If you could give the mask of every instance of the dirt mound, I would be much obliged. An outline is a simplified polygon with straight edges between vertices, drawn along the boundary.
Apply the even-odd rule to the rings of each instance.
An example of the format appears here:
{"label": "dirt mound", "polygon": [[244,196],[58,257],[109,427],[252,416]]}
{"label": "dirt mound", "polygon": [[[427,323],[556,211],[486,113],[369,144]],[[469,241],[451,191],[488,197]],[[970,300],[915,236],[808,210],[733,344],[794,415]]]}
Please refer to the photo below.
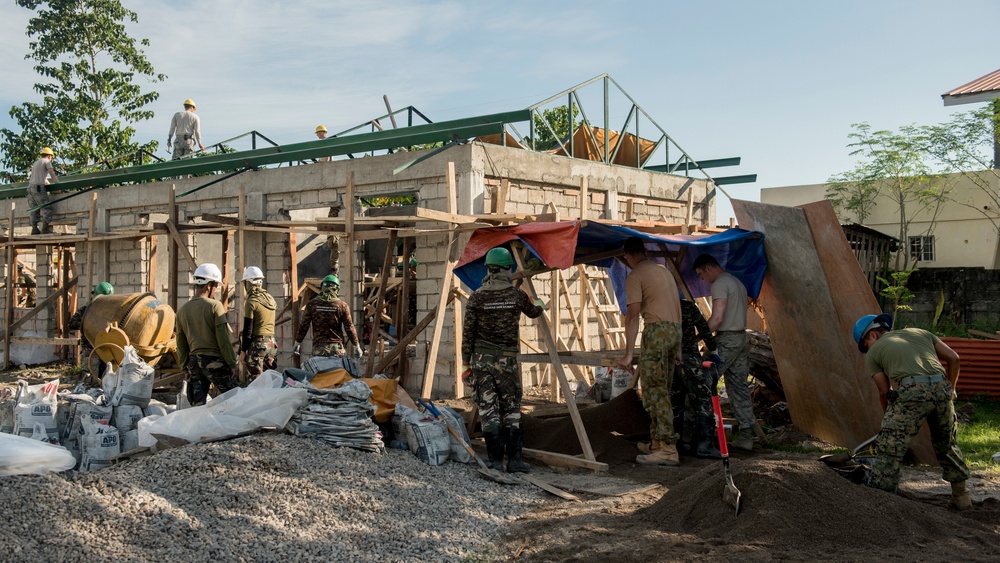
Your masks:
{"label": "dirt mound", "polygon": [[724,475],[721,463],[705,468],[672,487],[659,501],[633,515],[637,525],[646,525],[663,532],[697,536],[716,545],[744,546],[752,552],[762,549],[791,558],[843,557],[875,554],[909,560],[980,559],[992,558],[1000,538],[995,531],[970,519],[956,518],[958,513],[850,483],[818,461],[779,459],[770,456],[732,462],[733,479],[743,494],[742,512],[737,517],[733,508],[722,501]]}

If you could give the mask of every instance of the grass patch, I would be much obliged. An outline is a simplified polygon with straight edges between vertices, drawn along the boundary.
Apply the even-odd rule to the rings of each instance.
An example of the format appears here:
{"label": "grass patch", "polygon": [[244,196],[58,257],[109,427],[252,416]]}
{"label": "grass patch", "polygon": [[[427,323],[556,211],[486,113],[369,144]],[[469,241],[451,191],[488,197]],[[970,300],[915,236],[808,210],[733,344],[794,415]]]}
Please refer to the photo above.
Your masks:
{"label": "grass patch", "polygon": [[976,406],[976,411],[967,424],[958,424],[958,442],[967,463],[972,471],[982,473],[991,478],[1000,478],[1000,465],[992,460],[992,456],[1000,450],[1000,401],[986,397],[976,397],[971,402]]}

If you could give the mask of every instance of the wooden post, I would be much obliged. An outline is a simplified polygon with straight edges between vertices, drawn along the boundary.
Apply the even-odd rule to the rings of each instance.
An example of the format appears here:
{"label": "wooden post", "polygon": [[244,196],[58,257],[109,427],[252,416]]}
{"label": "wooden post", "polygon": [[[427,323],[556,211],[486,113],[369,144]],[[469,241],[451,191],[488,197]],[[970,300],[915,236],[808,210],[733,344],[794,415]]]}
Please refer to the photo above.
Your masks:
{"label": "wooden post", "polygon": [[[95,234],[96,226],[96,213],[97,191],[92,192],[89,210],[88,233],[86,247],[86,256],[87,260],[86,269],[86,282],[84,291],[89,295],[89,291],[93,288],[94,245],[93,238]],[[91,298],[88,297],[88,304]]]}
{"label": "wooden post", "polygon": [[[452,292],[454,268],[456,263],[454,256],[457,243],[457,232],[453,223],[450,228],[448,244],[446,248],[446,260],[445,269],[441,283],[442,290],[439,298],[430,349],[427,354],[421,397],[430,397],[433,389],[434,375],[446,311],[448,299]],[[449,212],[453,213],[457,206],[455,202],[456,179],[454,162],[449,162],[447,166],[448,202]],[[460,370],[460,365],[455,367]]]}
{"label": "wooden post", "polygon": [[14,228],[15,202],[11,201],[10,206],[8,229],[7,262],[7,275],[5,309],[4,353],[3,362],[3,369],[8,369],[10,365],[10,348],[13,329],[14,287],[17,278],[15,274],[16,270],[15,261]]}
{"label": "wooden post", "polygon": [[[229,267],[231,262],[231,240],[230,231],[227,230],[221,233],[222,240],[221,244],[222,250],[222,258],[221,269],[223,281],[222,282],[222,289],[220,295],[220,299],[223,305],[228,311],[229,307],[229,299],[231,295]],[[237,320],[236,327],[239,333],[239,320]]]}
{"label": "wooden post", "polygon": [[61,247],[61,266],[60,287],[66,287],[67,291],[65,297],[61,303],[62,306],[58,308],[59,335],[62,337],[69,337],[69,331],[67,327],[68,322],[72,314],[70,310],[71,303],[69,289],[67,285],[70,275],[70,251],[66,247]]}
{"label": "wooden post", "polygon": [[[454,361],[456,376],[456,398],[461,398],[465,396],[464,383],[462,380],[463,364],[462,358],[463,334],[463,322],[462,299],[455,299],[453,305],[453,322],[455,334],[454,341]],[[454,288],[449,291],[456,293],[459,288],[461,283],[457,277],[454,277]]]}
{"label": "wooden post", "polygon": [[382,312],[385,301],[385,294],[390,272],[394,269],[393,259],[397,237],[397,231],[392,229],[387,245],[380,277],[380,281],[375,308],[373,313],[371,340],[369,344],[369,351],[366,369],[367,377],[373,377],[374,360],[376,353],[375,343],[378,336],[380,326],[382,322]]}
{"label": "wooden post", "polygon": [[494,203],[494,213],[501,214],[505,213],[506,203],[509,190],[509,179],[503,178],[497,191]]}
{"label": "wooden post", "polygon": [[[413,250],[413,238],[407,236],[404,240],[404,247],[403,258],[404,270],[399,299],[401,307],[401,313],[397,319],[397,347],[402,347],[401,336],[407,333],[410,321],[410,305],[409,307],[410,296],[413,290],[413,281],[410,277],[410,262]],[[404,378],[408,376],[408,364],[407,355],[404,353],[399,355],[399,359],[395,374],[399,380],[402,386]]]}
{"label": "wooden post", "polygon": [[[173,237],[168,237],[168,304],[175,311],[177,310],[178,292],[178,253],[177,244]],[[168,210],[168,223],[176,224],[178,215],[176,205],[176,186],[172,184],[169,189]],[[88,273],[91,269],[92,261],[88,265]],[[93,218],[91,224],[93,227]]]}
{"label": "wooden post", "polygon": [[[289,233],[289,250],[290,266],[289,281],[291,286],[292,296],[292,329],[293,339],[299,329],[301,304],[300,301],[298,281],[297,260],[297,238],[295,233]],[[301,364],[301,356],[297,355],[293,355],[293,361],[294,367],[299,368]]]}
{"label": "wooden post", "polygon": [[[234,286],[242,286],[241,280],[243,272],[246,267],[245,241],[246,211],[246,187],[242,182],[239,186],[238,201],[238,219],[239,223],[236,235],[238,248],[237,259],[237,268],[235,274],[236,281]],[[236,330],[238,337],[242,334],[244,318],[244,308],[245,296],[240,287],[234,287],[236,299]],[[243,362],[239,362],[239,376],[241,381],[246,381],[248,375],[245,370]],[[247,351],[241,351],[245,355]]]}
{"label": "wooden post", "polygon": [[[156,273],[157,251],[157,239],[155,234],[148,236],[149,251],[148,264],[148,268],[147,291],[151,293],[156,293]],[[88,272],[90,268],[88,264]]]}
{"label": "wooden post", "polygon": [[694,192],[693,187],[689,186],[688,189],[688,197],[685,221],[685,226],[683,232],[685,234],[691,234],[692,230],[694,200]]}
{"label": "wooden post", "polygon": [[589,194],[588,179],[585,175],[580,181],[580,220],[587,220],[587,214]]}
{"label": "wooden post", "polygon": [[[347,270],[341,270],[347,275],[340,277],[344,283],[341,287],[345,290],[344,299],[352,313],[352,320],[357,318],[354,301],[355,290],[354,283],[355,253],[355,235],[354,230],[355,214],[354,171],[348,170],[346,177],[346,190],[344,202],[345,210],[345,229],[344,244],[341,250],[341,257],[345,259],[344,264]],[[363,332],[363,325],[360,332]]]}

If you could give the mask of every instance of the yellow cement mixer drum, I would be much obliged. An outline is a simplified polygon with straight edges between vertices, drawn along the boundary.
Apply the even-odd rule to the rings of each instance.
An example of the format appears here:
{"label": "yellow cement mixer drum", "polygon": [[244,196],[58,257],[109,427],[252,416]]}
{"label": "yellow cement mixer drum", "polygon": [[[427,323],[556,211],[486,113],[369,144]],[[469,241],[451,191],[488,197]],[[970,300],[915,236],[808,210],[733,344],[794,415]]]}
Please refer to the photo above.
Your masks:
{"label": "yellow cement mixer drum", "polygon": [[87,308],[82,319],[82,332],[102,361],[121,362],[121,349],[126,345],[133,346],[141,358],[153,366],[161,356],[171,353],[175,347],[174,331],[175,313],[168,305],[158,300],[153,293],[135,293],[123,295],[104,295],[96,297]]}

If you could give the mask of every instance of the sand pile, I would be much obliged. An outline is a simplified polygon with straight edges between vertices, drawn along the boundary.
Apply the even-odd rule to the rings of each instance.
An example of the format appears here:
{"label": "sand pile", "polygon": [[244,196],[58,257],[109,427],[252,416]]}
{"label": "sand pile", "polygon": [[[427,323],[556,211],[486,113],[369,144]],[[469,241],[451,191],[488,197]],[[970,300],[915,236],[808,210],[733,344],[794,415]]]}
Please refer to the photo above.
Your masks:
{"label": "sand pile", "polygon": [[733,508],[722,501],[724,478],[721,462],[705,468],[672,487],[658,502],[632,515],[637,525],[645,525],[662,532],[694,536],[715,546],[730,545],[726,553],[747,555],[769,553],[773,556],[809,559],[873,556],[911,560],[965,560],[994,558],[1000,537],[994,529],[952,511],[850,483],[818,461],[781,459],[768,457],[733,461],[734,481],[743,494],[741,514],[737,517]]}

